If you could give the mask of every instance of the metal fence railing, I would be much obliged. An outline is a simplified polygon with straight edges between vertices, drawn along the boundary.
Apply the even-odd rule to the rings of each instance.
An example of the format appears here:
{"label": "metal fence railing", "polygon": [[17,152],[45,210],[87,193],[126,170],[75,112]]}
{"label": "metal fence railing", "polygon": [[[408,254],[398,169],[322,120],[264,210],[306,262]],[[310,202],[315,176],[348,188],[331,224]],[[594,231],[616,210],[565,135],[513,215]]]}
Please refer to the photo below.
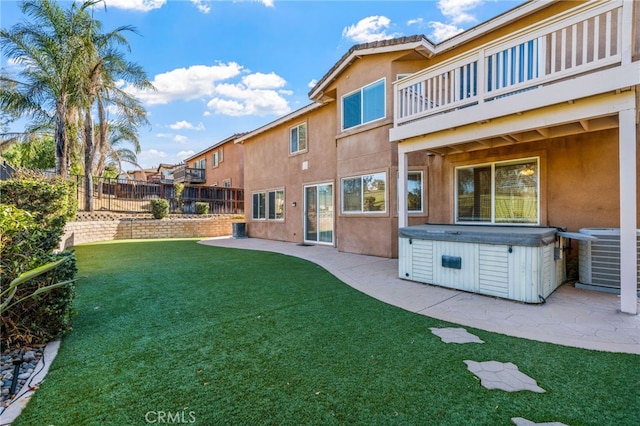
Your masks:
{"label": "metal fence railing", "polygon": [[[105,211],[131,213],[147,213],[151,211],[151,199],[168,199],[170,207],[170,213],[196,213],[196,202],[209,203],[209,214],[244,214],[244,190],[240,188],[214,187],[208,187],[192,185],[185,185],[180,199],[176,199],[175,187],[172,183],[137,181],[110,178],[94,177],[93,184],[93,211]],[[89,211],[86,204],[85,177],[81,175],[74,175],[69,178],[75,182],[78,211]],[[8,164],[4,163],[0,165],[0,180],[11,178],[15,171]],[[43,172],[48,176],[53,176],[54,172]]]}
{"label": "metal fence railing", "polygon": [[[185,186],[179,200],[175,199],[175,189],[173,183],[166,183],[123,180],[94,177],[93,211],[134,212],[151,212],[151,200],[160,198],[169,200],[171,213],[195,213],[195,202],[209,203],[209,214],[244,214],[244,189],[236,188]],[[85,185],[85,180],[84,176],[75,175],[71,178],[76,182],[78,206],[78,211],[87,211]]]}

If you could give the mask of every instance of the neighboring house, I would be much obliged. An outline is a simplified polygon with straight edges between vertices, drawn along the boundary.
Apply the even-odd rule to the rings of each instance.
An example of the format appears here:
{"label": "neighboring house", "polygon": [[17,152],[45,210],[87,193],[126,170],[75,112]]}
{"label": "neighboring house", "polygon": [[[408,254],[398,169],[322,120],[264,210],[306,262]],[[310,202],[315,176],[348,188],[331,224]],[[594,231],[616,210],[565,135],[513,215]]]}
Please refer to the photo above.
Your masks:
{"label": "neighboring house", "polygon": [[131,179],[135,181],[141,181],[150,182],[159,181],[159,176],[157,168],[150,168],[148,169],[137,169],[126,173],[131,177]]}
{"label": "neighboring house", "polygon": [[[638,192],[637,154],[640,71],[640,3],[629,1],[593,1],[589,2],[530,2],[429,49],[434,53],[419,72],[396,83],[394,90],[394,124],[389,138],[399,149],[399,193],[405,193],[410,184],[404,177],[413,166],[412,160],[416,154],[425,154],[427,218],[430,223],[547,225],[566,227],[570,232],[590,227],[621,228],[621,308],[622,312],[637,313],[637,262]],[[399,227],[422,222],[413,218],[405,201],[399,205]]]}
{"label": "neighboring house", "polygon": [[177,167],[175,165],[160,163],[156,171],[157,176],[158,175],[160,183],[169,184],[173,184],[173,170]]}
{"label": "neighboring house", "polygon": [[193,185],[212,186],[216,186],[234,188],[243,188],[244,184],[243,165],[244,161],[243,156],[243,147],[234,143],[234,141],[243,134],[235,134],[186,159],[184,164],[175,167],[173,171],[173,178],[175,183],[181,183]]}

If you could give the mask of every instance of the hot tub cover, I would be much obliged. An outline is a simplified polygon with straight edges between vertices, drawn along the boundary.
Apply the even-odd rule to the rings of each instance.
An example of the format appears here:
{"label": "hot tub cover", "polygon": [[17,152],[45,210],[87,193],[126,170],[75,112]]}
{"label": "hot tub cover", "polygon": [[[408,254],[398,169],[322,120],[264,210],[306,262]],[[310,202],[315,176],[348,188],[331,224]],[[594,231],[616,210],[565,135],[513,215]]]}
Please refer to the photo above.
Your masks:
{"label": "hot tub cover", "polygon": [[439,224],[426,224],[399,228],[399,234],[400,238],[475,243],[501,245],[509,245],[539,247],[554,243],[559,228],[554,227],[524,226],[467,225]]}

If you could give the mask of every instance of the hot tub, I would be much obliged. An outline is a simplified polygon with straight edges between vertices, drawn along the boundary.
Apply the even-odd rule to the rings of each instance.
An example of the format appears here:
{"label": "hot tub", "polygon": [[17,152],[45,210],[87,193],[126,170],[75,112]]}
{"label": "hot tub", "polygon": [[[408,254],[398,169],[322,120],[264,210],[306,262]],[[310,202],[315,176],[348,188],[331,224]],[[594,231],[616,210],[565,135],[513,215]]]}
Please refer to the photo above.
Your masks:
{"label": "hot tub", "polygon": [[472,225],[443,225],[429,224],[399,228],[399,278],[529,303],[542,303],[565,279],[564,257],[561,250],[562,238],[558,236],[559,229],[555,227],[543,227]]}

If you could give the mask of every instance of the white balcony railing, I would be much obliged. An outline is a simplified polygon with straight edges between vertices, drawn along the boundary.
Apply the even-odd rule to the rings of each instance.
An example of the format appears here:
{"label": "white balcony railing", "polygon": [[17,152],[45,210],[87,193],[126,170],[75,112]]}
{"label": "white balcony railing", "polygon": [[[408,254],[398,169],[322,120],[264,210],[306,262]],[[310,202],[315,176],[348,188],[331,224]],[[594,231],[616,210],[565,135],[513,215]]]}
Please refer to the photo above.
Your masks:
{"label": "white balcony railing", "polygon": [[622,24],[622,2],[612,2],[572,15],[548,24],[524,31],[509,41],[486,45],[458,60],[428,68],[396,83],[395,92],[395,126],[430,116],[468,107],[537,88],[576,75],[589,72],[621,62]]}

